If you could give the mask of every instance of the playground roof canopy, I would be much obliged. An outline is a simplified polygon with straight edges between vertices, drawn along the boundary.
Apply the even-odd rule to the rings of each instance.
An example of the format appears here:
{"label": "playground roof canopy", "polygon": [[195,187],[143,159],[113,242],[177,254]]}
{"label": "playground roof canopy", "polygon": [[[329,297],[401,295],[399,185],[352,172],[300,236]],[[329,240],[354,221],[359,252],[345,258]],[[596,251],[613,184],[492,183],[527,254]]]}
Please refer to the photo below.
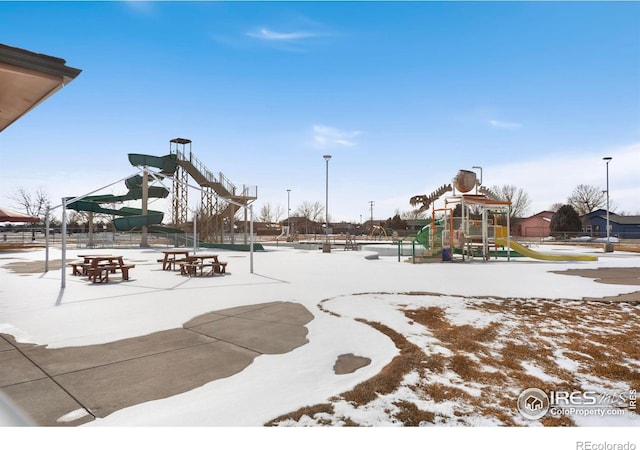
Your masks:
{"label": "playground roof canopy", "polygon": [[39,222],[40,218],[9,209],[8,208],[0,207],[0,222],[19,222],[23,223],[30,222]]}
{"label": "playground roof canopy", "polygon": [[507,201],[498,200],[490,199],[483,195],[465,194],[462,196],[465,202],[473,204],[478,204],[487,206],[492,207],[507,207],[511,205],[511,202]]}
{"label": "playground roof canopy", "polygon": [[77,77],[82,70],[66,66],[66,60],[54,57],[0,44],[0,132]]}

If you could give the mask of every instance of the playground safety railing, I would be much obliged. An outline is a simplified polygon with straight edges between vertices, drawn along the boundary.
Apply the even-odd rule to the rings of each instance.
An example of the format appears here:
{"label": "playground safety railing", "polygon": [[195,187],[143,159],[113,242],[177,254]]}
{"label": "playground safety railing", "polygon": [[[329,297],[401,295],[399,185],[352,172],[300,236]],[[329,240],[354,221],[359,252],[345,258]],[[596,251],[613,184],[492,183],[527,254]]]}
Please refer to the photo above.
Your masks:
{"label": "playground safety railing", "polygon": [[220,172],[218,172],[218,178],[192,153],[194,152],[189,152],[188,159],[185,153],[175,148],[175,154],[179,160],[189,161],[205,178],[208,181],[212,183],[220,183],[227,191],[233,195],[235,195],[236,187]]}
{"label": "playground safety railing", "polygon": [[[75,246],[78,248],[134,248],[139,247],[142,240],[142,234],[139,232],[124,232],[120,233],[108,232],[95,232],[91,235],[88,233],[73,233],[68,236],[67,241],[69,246]],[[152,247],[188,247],[192,246],[193,236],[180,233],[149,233],[147,236],[147,242]]]}

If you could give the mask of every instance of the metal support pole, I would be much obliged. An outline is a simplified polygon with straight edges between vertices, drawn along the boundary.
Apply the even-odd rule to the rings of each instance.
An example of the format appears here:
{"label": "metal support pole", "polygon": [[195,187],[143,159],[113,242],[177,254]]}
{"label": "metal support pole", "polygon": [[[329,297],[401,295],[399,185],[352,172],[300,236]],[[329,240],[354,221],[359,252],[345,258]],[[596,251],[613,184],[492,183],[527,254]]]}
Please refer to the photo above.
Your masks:
{"label": "metal support pole", "polygon": [[507,238],[506,236],[507,242],[507,260],[510,261],[510,249],[511,251],[510,242],[510,206],[507,212]]}
{"label": "metal support pole", "polygon": [[194,255],[197,251],[197,216],[195,211],[193,211],[193,219],[192,217],[193,223],[193,247]]}
{"label": "metal support pole", "polygon": [[253,205],[249,205],[250,217],[250,273],[254,274],[254,260],[253,262],[254,254],[254,240],[253,227],[254,223],[253,210]]}
{"label": "metal support pole", "polygon": [[487,220],[487,212],[485,207],[483,207],[482,212],[482,245],[483,261],[488,261],[488,242],[487,238],[488,233]]}
{"label": "metal support pole", "polygon": [[602,159],[606,161],[606,233],[607,231],[606,237],[605,252],[613,252],[613,247],[610,241],[610,215],[609,211],[610,207],[609,200],[609,171],[608,167],[612,157],[605,157]]}
{"label": "metal support pole", "polygon": [[415,264],[415,255],[416,257],[415,250],[415,240],[412,240],[412,264]]}
{"label": "metal support pole", "polygon": [[46,209],[45,224],[45,272],[48,272],[49,268],[49,238],[50,216],[50,209],[48,205]]}
{"label": "metal support pole", "polygon": [[66,272],[66,249],[67,233],[67,229],[66,208],[67,202],[66,198],[62,198],[62,219],[61,230],[62,238],[61,236],[62,243],[62,247],[61,262],[62,266],[61,275],[61,288],[65,288],[66,284],[66,278],[65,280]]}
{"label": "metal support pole", "polygon": [[[148,200],[149,178],[149,174],[147,166],[143,166],[143,171],[142,197],[142,215],[147,217],[148,213]],[[148,225],[143,225],[141,231],[141,238],[140,247],[145,248],[149,247],[148,240]]]}
{"label": "metal support pole", "polygon": [[291,235],[291,230],[290,211],[290,195],[291,189],[287,189],[288,202],[287,219],[287,237]]}
{"label": "metal support pole", "polygon": [[326,187],[325,210],[325,243],[323,247],[323,253],[330,253],[331,249],[331,245],[329,241],[329,223],[328,200],[328,188],[329,160],[331,159],[331,155],[324,155],[323,157],[326,162]]}

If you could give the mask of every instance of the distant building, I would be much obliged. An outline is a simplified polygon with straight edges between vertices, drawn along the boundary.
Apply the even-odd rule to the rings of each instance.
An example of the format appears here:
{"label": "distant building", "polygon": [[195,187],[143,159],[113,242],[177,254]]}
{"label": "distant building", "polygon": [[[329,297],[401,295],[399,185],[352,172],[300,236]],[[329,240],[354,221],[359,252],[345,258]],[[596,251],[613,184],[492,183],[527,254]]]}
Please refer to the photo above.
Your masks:
{"label": "distant building", "polygon": [[430,224],[431,223],[431,219],[408,219],[407,221],[406,219],[407,225],[407,230],[412,233],[414,234],[418,232],[425,226]]}
{"label": "distant building", "polygon": [[[623,239],[640,239],[640,216],[622,216],[609,211],[610,236],[617,237]],[[580,217],[583,223],[583,231],[593,237],[606,237],[607,233],[606,229],[607,213],[606,209],[600,209]]]}
{"label": "distant building", "polygon": [[554,214],[552,211],[542,211],[527,218],[515,219],[511,225],[511,234],[514,236],[529,237],[546,237],[550,235],[550,221]]}
{"label": "distant building", "polygon": [[281,226],[286,226],[291,225],[290,233],[307,234],[323,234],[323,228],[322,223],[316,222],[304,217],[296,216],[292,216],[289,218],[287,218],[279,222]]}

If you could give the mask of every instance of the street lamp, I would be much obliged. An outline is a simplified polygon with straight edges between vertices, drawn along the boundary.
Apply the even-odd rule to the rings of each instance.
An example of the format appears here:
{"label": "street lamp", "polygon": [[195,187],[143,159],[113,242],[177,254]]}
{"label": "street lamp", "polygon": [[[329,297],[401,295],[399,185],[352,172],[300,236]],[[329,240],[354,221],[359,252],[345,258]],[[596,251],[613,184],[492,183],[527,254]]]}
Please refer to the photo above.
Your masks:
{"label": "street lamp", "polygon": [[605,247],[605,252],[613,252],[613,246],[610,242],[610,230],[609,207],[609,163],[612,159],[612,157],[603,157],[603,159],[606,163],[606,209],[607,207],[606,214],[606,225],[607,237]]}
{"label": "street lamp", "polygon": [[325,232],[325,243],[323,247],[323,253],[330,253],[330,247],[328,231],[329,231],[329,224],[328,201],[328,174],[329,160],[331,159],[331,155],[322,155],[326,162],[326,188],[325,211],[325,225],[326,223]]}
{"label": "street lamp", "polygon": [[369,201],[370,209],[370,218],[371,226],[373,229],[373,209],[375,202],[376,201]]}
{"label": "street lamp", "polygon": [[290,215],[290,195],[291,189],[287,189],[288,201],[288,224],[287,236],[290,236],[291,234]]}

